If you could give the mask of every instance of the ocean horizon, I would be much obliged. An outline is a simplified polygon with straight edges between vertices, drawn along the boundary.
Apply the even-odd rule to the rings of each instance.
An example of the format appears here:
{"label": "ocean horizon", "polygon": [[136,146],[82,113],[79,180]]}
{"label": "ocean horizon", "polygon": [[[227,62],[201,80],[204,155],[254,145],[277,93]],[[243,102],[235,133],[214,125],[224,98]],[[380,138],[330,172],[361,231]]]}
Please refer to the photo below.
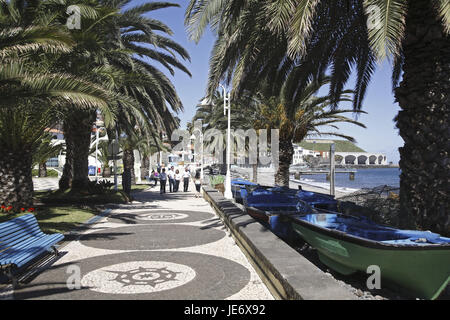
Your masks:
{"label": "ocean horizon", "polygon": [[[336,188],[346,192],[356,191],[365,188],[373,188],[386,185],[395,188],[399,188],[400,184],[400,168],[358,168],[356,171],[354,180],[349,180],[349,173],[337,173],[335,177],[335,186]],[[316,174],[314,175],[304,175],[300,177],[300,182],[323,188],[329,188],[330,182],[326,180],[326,174]]]}

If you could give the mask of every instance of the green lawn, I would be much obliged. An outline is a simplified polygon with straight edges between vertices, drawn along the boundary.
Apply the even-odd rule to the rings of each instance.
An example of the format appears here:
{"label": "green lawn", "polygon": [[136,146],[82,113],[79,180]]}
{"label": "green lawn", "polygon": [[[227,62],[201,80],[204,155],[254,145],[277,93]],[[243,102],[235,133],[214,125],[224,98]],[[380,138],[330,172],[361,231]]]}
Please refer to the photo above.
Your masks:
{"label": "green lawn", "polygon": [[138,191],[136,192],[143,191],[150,188],[151,186],[148,184],[137,184],[132,186],[132,191]]}
{"label": "green lawn", "polygon": [[123,204],[127,202],[127,198],[125,194],[120,190],[116,192],[112,190],[103,194],[92,194],[81,192],[75,192],[71,190],[64,191],[54,190],[56,191],[35,192],[36,199],[46,205],[98,205],[112,203],[121,203]]}
{"label": "green lawn", "polygon": [[[56,207],[37,207],[34,214],[38,221],[41,230],[46,233],[65,233],[76,228],[100,212],[96,211],[98,210],[86,208],[81,208],[74,206],[60,206]],[[10,214],[0,213],[0,223],[22,215],[25,213]]]}
{"label": "green lawn", "polygon": [[[122,192],[120,187],[118,192],[111,191],[104,194],[98,194],[96,195],[76,193],[69,190],[64,192],[57,191],[35,191],[35,198],[37,203],[35,212],[34,213],[43,232],[48,233],[66,233],[76,228],[99,213],[99,210],[95,209],[94,205],[102,205],[110,203],[122,204],[127,202],[126,195]],[[26,213],[18,213],[12,214],[0,213],[0,223],[25,214]],[[132,192],[141,192],[149,188],[149,185],[132,185]]]}

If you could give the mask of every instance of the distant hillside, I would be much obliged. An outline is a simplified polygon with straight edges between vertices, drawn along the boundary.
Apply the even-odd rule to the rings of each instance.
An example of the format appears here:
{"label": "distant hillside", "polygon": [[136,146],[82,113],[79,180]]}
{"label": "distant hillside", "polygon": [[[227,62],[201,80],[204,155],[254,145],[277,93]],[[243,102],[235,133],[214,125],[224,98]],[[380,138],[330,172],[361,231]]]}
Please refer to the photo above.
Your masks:
{"label": "distant hillside", "polygon": [[[342,140],[332,140],[335,144],[336,152],[365,152],[365,151],[357,146],[353,143],[348,141]],[[299,145],[305,149],[317,151],[326,151],[326,152],[330,151],[330,148],[331,140],[327,140],[323,142],[319,143],[320,140],[316,140],[319,141],[315,143],[304,141],[303,141],[297,145]]]}

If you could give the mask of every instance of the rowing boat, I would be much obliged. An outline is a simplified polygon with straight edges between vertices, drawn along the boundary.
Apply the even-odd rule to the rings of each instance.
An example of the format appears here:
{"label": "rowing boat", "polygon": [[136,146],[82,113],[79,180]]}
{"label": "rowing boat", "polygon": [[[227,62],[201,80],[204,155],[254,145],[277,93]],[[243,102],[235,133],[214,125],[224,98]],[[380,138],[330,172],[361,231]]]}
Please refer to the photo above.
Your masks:
{"label": "rowing boat", "polygon": [[401,230],[377,224],[365,218],[329,212],[327,213],[308,213],[304,215],[290,215],[286,218],[290,220],[293,231],[317,250],[320,260],[330,268],[342,274],[347,275],[357,272],[366,272],[371,265],[379,268],[381,279],[389,285],[393,285],[398,289],[420,298],[431,299],[437,298],[450,282],[450,238],[442,237],[438,234],[427,231]]}

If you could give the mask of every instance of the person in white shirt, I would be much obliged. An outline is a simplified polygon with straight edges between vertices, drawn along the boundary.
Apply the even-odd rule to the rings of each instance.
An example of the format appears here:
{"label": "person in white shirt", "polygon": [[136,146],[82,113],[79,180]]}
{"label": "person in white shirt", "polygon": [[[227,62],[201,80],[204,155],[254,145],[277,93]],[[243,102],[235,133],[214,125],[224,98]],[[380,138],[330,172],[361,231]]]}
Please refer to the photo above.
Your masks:
{"label": "person in white shirt", "polygon": [[189,191],[188,190],[190,176],[190,172],[189,172],[188,168],[185,168],[185,172],[183,173],[183,177],[184,185],[183,183],[184,191],[185,192]]}
{"label": "person in white shirt", "polygon": [[172,192],[174,191],[174,184],[175,182],[174,177],[175,175],[174,168],[173,166],[168,170],[167,175],[169,182],[169,191]]}

